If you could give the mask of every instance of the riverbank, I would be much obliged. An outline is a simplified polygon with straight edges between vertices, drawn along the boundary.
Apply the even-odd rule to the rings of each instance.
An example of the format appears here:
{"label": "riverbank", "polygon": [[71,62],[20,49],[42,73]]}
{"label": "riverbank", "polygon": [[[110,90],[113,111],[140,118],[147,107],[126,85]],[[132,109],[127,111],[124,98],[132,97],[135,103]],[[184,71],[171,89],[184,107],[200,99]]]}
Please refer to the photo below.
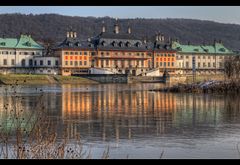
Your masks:
{"label": "riverbank", "polygon": [[209,80],[211,81],[206,81],[202,82],[187,84],[180,84],[174,85],[170,87],[161,88],[159,89],[154,89],[150,91],[170,92],[174,92],[179,93],[183,92],[188,93],[227,93],[240,93],[240,83],[236,81],[225,81]]}
{"label": "riverbank", "polygon": [[6,75],[0,75],[0,84],[7,85],[15,84],[24,85],[33,85],[42,84],[40,85],[49,84],[97,84],[98,82],[84,78],[74,76],[70,76],[52,75],[39,75],[33,74],[35,75],[29,74],[10,74]]}

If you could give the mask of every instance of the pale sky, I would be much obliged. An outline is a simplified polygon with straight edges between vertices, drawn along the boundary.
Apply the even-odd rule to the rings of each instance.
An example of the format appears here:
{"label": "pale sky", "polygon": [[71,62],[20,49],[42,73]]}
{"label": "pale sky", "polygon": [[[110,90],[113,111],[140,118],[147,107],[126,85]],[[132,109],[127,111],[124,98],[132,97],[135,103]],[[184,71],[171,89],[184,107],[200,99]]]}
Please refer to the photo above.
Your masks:
{"label": "pale sky", "polygon": [[240,6],[0,6],[0,14],[5,13],[14,13],[31,14],[29,13],[35,14],[54,13],[63,15],[74,16],[84,16],[82,17],[88,16],[103,17],[105,16],[121,18],[181,18],[186,18],[206,20],[210,20],[223,23],[229,23],[240,24]]}

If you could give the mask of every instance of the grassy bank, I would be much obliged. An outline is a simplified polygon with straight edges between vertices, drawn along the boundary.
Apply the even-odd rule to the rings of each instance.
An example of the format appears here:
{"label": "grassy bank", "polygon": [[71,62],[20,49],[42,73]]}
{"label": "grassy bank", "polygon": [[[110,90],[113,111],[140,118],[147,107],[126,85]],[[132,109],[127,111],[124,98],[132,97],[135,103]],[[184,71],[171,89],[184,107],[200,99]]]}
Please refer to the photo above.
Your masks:
{"label": "grassy bank", "polygon": [[1,75],[0,73],[0,84],[4,84],[8,85],[13,84],[29,85],[40,84],[96,84],[97,82],[84,78],[71,76],[65,76],[55,75],[57,76],[49,75],[39,75],[33,74],[35,75],[29,74],[15,74]]}

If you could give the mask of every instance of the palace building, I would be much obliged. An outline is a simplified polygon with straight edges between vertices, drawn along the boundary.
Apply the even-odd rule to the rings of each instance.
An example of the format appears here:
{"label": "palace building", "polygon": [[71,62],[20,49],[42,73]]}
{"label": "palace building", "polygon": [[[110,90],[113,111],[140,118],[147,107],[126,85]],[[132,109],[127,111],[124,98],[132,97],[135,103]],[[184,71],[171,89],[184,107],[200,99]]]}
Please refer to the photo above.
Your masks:
{"label": "palace building", "polygon": [[6,38],[4,37],[0,38],[0,69],[2,73],[26,73],[30,72],[30,74],[33,70],[34,64],[34,57],[38,56],[42,56],[43,50],[44,48],[39,44],[32,39],[30,35],[22,35],[24,34],[20,35],[20,38]]}
{"label": "palace building", "polygon": [[116,22],[113,31],[109,30],[108,32],[103,24],[102,32],[97,36],[93,37],[92,41],[95,45],[96,50],[96,54],[92,57],[93,59],[93,67],[91,70],[93,74],[106,74],[104,73],[113,74],[130,74],[135,76],[138,75],[142,75],[153,67],[152,64],[152,48],[146,44],[148,43],[142,41],[134,36],[131,31],[130,25],[125,31],[121,29],[117,21]]}
{"label": "palace building", "polygon": [[217,42],[216,40],[212,45],[204,45],[206,44],[198,45],[192,45],[189,43],[186,45],[180,44],[180,42],[178,41],[173,41],[172,44],[172,48],[176,50],[177,50],[177,62],[178,74],[192,74],[193,67],[196,71],[196,74],[222,74],[224,71],[224,60],[228,58],[230,56],[236,55],[234,52],[225,47],[221,41]]}
{"label": "palace building", "polygon": [[91,66],[92,60],[92,56],[94,55],[95,51],[94,46],[91,42],[83,40],[81,40],[77,37],[77,33],[71,29],[67,33],[66,39],[55,48],[55,56],[59,57],[60,61],[60,67],[59,65],[60,74],[62,75],[66,75],[66,76],[74,74],[88,74]]}

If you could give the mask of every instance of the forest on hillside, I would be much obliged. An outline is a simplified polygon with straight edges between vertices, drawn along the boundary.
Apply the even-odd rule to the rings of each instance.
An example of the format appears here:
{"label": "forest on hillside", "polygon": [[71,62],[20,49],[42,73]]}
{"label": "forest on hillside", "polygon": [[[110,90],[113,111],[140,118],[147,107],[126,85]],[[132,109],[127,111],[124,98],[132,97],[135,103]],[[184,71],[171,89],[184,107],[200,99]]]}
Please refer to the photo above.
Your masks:
{"label": "forest on hillside", "polygon": [[[155,32],[160,32],[164,34],[166,38],[178,39],[182,43],[203,44],[201,43],[209,44],[213,43],[214,39],[222,41],[226,47],[235,50],[240,50],[240,25],[234,24],[226,24],[209,21],[186,19],[149,19],[137,18],[135,19],[119,19],[120,30],[127,31],[128,23],[132,28],[132,33],[137,37],[141,39],[147,36],[148,40],[154,40]],[[99,18],[93,17],[86,17],[66,16],[54,14],[45,14],[35,15],[31,14],[27,15],[23,14],[0,14],[0,35],[8,37],[16,37],[23,33],[30,33],[36,41],[47,42],[53,42],[51,43],[61,42],[66,36],[67,30],[71,25],[76,31],[79,38],[86,39],[100,33],[103,20],[106,26],[106,31],[112,31],[116,19],[109,17],[103,17]]]}

